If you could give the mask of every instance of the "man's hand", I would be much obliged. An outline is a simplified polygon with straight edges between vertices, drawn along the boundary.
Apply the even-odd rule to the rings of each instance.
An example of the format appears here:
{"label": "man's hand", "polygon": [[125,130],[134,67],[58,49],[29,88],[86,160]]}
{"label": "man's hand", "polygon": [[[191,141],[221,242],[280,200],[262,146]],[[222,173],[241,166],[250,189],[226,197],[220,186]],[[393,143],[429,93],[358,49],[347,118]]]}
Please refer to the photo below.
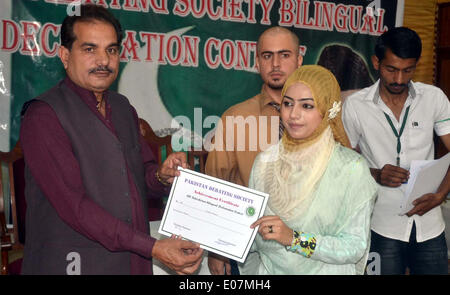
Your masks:
{"label": "man's hand", "polygon": [[210,252],[208,256],[208,266],[210,271],[212,275],[223,275],[225,274],[230,275],[231,273],[231,269],[230,260],[227,258]]}
{"label": "man's hand", "polygon": [[403,183],[408,181],[409,177],[409,171],[400,167],[388,164],[385,164],[382,169],[371,169],[371,173],[377,182],[382,185],[390,187],[399,187]]}
{"label": "man's hand", "polygon": [[158,170],[158,173],[161,179],[165,182],[169,183],[173,183],[174,178],[180,174],[178,170],[178,166],[181,166],[183,168],[188,168],[188,162],[187,164],[186,154],[183,152],[176,152],[170,154]]}
{"label": "man's hand", "polygon": [[414,208],[405,214],[409,217],[417,213],[420,217],[426,213],[437,206],[438,206],[445,200],[446,196],[446,195],[441,194],[437,193],[433,194],[434,193],[430,193],[424,195],[413,202]]}
{"label": "man's hand", "polygon": [[199,245],[188,241],[181,240],[181,237],[175,238],[171,238],[159,240],[155,242],[152,252],[152,257],[157,259],[179,274],[192,274],[197,270],[202,260],[203,249],[200,248]]}

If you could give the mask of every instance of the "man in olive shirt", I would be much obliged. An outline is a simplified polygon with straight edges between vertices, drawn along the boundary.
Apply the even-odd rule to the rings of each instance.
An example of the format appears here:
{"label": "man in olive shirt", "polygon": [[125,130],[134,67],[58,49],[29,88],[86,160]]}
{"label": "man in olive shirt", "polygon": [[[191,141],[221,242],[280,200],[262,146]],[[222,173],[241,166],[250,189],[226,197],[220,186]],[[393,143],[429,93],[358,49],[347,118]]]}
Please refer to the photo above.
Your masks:
{"label": "man in olive shirt", "polygon": [[[247,187],[254,159],[259,153],[278,141],[279,137],[279,108],[281,101],[281,91],[287,78],[302,64],[303,58],[299,53],[299,40],[297,36],[287,29],[280,27],[272,27],[263,32],[258,40],[256,66],[264,83],[260,94],[233,106],[224,112],[214,138],[214,149],[209,153],[205,168],[206,174],[226,180]],[[229,259],[210,253],[208,261],[209,268],[212,274],[231,274]]]}

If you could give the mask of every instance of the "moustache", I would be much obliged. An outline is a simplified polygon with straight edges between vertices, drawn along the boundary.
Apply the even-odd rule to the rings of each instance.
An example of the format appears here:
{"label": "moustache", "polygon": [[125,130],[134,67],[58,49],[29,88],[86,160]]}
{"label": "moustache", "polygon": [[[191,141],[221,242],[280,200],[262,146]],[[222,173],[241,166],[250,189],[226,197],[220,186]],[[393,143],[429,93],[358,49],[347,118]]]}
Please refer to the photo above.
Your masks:
{"label": "moustache", "polygon": [[89,74],[100,72],[106,72],[113,73],[113,70],[106,66],[99,66],[99,67],[89,70]]}
{"label": "moustache", "polygon": [[284,72],[277,70],[272,70],[274,71],[269,72],[269,74],[284,74]]}
{"label": "moustache", "polygon": [[408,85],[404,84],[392,83],[388,85],[391,85],[389,86],[396,87],[405,87]]}

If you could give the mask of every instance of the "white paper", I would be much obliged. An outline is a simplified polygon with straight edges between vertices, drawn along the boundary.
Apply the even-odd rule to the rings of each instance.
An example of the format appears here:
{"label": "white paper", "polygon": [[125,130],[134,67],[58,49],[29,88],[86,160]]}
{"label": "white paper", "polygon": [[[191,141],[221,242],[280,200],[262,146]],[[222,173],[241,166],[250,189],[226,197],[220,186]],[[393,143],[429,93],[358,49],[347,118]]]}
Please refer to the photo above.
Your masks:
{"label": "white paper", "polygon": [[268,199],[268,194],[260,192],[190,170],[179,168],[181,175],[175,178],[158,233],[169,236],[173,234],[180,235],[184,238],[198,243],[207,250],[240,262],[244,262],[250,248],[257,233],[257,228],[251,230],[250,225],[263,215]]}
{"label": "white paper", "polygon": [[421,160],[415,160],[411,161],[410,172],[410,176],[406,190],[404,199],[400,208],[402,216],[414,207],[412,204],[414,200],[428,193],[435,193],[446,174],[450,164],[450,153],[447,153],[446,155],[437,160],[431,160],[427,161]]}

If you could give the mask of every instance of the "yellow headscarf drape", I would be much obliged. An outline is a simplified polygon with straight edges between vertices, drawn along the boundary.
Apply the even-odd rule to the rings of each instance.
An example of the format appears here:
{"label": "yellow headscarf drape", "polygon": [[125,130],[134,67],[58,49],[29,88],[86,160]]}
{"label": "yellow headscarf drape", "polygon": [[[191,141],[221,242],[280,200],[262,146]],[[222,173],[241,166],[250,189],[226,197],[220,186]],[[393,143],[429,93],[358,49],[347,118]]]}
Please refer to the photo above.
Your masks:
{"label": "yellow headscarf drape", "polygon": [[282,91],[283,98],[289,86],[300,82],[308,85],[311,90],[315,104],[323,118],[317,129],[307,138],[299,140],[291,138],[287,132],[285,132],[279,145],[267,150],[262,158],[258,160],[258,165],[253,173],[254,178],[264,178],[264,191],[270,194],[268,205],[272,211],[286,221],[300,216],[306,212],[314,199],[316,186],[326,169],[337,142],[346,147],[350,147],[349,141],[343,127],[341,116],[340,105],[341,99],[339,86],[333,74],[323,67],[316,65],[307,65],[299,68],[288,78]]}

